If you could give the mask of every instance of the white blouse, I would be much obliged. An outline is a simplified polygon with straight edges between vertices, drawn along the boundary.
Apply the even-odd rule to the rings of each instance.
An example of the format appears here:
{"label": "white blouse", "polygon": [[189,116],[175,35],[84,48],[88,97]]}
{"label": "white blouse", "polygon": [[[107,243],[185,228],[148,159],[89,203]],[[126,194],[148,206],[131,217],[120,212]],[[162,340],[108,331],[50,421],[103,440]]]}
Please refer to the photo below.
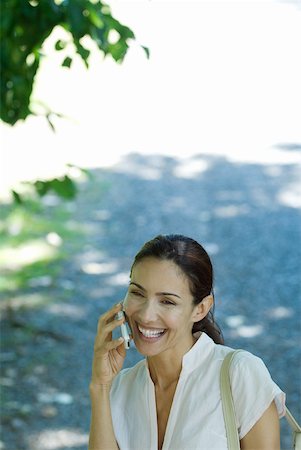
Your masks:
{"label": "white blouse", "polygon": [[[219,379],[221,364],[226,354],[233,349],[222,345],[217,345],[207,334],[203,333],[190,350],[183,357],[182,369],[174,396],[166,429],[162,450],[227,450],[227,441],[220,394]],[[150,376],[146,360],[142,360],[131,368],[122,370],[114,379],[111,391],[111,406],[113,423],[115,435],[120,450],[158,450],[158,437],[155,393],[155,388]],[[237,419],[237,423],[240,439],[244,437],[274,400],[278,410],[279,418],[285,414],[285,395],[273,381],[266,367],[261,359],[248,352],[240,352],[236,356],[230,370],[231,384]]]}

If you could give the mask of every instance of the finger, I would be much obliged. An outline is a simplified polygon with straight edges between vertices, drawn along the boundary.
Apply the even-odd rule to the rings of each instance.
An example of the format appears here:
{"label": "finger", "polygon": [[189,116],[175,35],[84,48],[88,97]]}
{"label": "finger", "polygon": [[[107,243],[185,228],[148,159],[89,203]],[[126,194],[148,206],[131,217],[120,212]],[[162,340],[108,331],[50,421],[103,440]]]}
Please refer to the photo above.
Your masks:
{"label": "finger", "polygon": [[117,303],[111,308],[103,314],[100,318],[102,321],[106,322],[114,317],[117,312],[121,310],[123,306],[122,302],[118,302],[120,303]]}
{"label": "finger", "polygon": [[107,352],[111,350],[115,349],[122,345],[123,346],[124,339],[125,338],[121,337],[120,338],[110,341],[105,344],[104,348]]}
{"label": "finger", "polygon": [[115,329],[119,327],[120,327],[121,324],[125,322],[125,318],[123,317],[120,319],[116,319],[104,326],[103,329],[100,330],[100,333],[105,334],[107,334],[106,335],[110,333]]}
{"label": "finger", "polygon": [[105,341],[111,341],[112,339],[112,334],[113,330],[121,326],[121,325],[125,320],[125,318],[120,318],[122,319],[112,321],[99,330],[98,335],[99,339]]}
{"label": "finger", "polygon": [[97,330],[99,331],[104,325],[105,324],[113,320],[114,318],[114,317],[118,311],[122,310],[122,303],[119,303],[115,305],[109,310],[101,316],[100,317],[98,321],[98,326]]}
{"label": "finger", "polygon": [[114,321],[110,322],[106,325],[99,329],[97,334],[95,340],[94,348],[98,348],[102,346],[104,342],[111,342],[112,340],[112,331],[117,328],[126,320],[123,316],[120,320],[115,319]]}

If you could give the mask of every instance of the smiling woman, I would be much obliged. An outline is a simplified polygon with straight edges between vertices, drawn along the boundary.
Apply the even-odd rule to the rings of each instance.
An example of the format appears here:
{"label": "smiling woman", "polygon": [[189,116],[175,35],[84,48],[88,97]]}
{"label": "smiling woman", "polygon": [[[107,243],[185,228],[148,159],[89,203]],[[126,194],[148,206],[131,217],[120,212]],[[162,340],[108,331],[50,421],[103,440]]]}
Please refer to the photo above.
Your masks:
{"label": "smiling woman", "polygon": [[193,309],[192,297],[187,279],[180,275],[178,268],[172,261],[164,260],[148,257],[135,264],[132,271],[132,280],[124,303],[124,307],[133,335],[136,346],[140,353],[147,356],[172,352],[174,358],[177,353],[182,357],[191,347],[193,343],[192,328],[194,321],[191,315]]}
{"label": "smiling woman", "polygon": [[[171,235],[167,237],[158,237],[146,243],[138,253],[135,258],[131,272],[131,276],[132,282],[134,278],[133,274],[138,263],[145,261],[146,258],[155,258],[158,263],[158,260],[173,262],[174,265],[169,272],[170,276],[174,275],[177,279],[179,278],[186,283],[188,288],[190,301],[195,305],[205,304],[209,301],[209,309],[202,319],[193,323],[193,332],[204,331],[218,344],[224,343],[221,331],[214,319],[213,310],[214,310],[213,295],[213,269],[211,261],[207,253],[203,247],[193,239],[183,236],[175,235]],[[171,280],[170,285],[175,286]]]}
{"label": "smiling woman", "polygon": [[[116,305],[100,317],[94,349],[94,356],[90,389],[92,409],[89,450],[111,449],[152,450],[182,449],[226,450],[228,446],[222,406],[219,381],[221,365],[225,357],[232,349],[223,345],[222,333],[213,318],[213,270],[209,256],[202,246],[193,239],[180,235],[158,236],[145,244],[134,259],[128,291],[123,303]],[[271,378],[262,360],[247,352],[239,352],[230,371],[232,395],[235,407],[241,449],[280,450],[279,419],[285,412],[284,395]],[[116,314],[122,309],[125,313],[137,350],[146,357],[132,368],[122,370],[126,350],[122,338],[112,340],[112,331],[122,324],[125,319],[116,320]]]}

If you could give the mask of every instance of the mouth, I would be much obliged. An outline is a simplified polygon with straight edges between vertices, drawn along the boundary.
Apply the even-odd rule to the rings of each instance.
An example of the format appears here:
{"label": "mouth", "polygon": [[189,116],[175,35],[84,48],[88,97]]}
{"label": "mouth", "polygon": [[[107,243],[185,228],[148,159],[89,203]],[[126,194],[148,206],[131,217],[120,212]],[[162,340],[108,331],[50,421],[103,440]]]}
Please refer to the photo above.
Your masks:
{"label": "mouth", "polygon": [[150,342],[155,342],[159,340],[166,332],[167,330],[163,328],[150,328],[142,327],[140,324],[136,323],[139,335],[140,338],[145,341]]}

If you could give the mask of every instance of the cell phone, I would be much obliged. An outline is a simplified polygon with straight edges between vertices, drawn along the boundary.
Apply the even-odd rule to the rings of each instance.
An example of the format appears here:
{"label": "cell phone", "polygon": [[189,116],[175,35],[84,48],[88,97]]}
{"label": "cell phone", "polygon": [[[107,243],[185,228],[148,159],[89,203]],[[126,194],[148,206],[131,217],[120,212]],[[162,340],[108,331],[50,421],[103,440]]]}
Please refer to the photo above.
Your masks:
{"label": "cell phone", "polygon": [[[130,337],[127,324],[125,321],[124,323],[122,323],[120,327],[121,329],[121,334],[124,339],[124,345],[125,349],[129,349],[130,347]],[[116,319],[119,320],[125,317],[125,315],[124,311],[119,311],[116,315]]]}

